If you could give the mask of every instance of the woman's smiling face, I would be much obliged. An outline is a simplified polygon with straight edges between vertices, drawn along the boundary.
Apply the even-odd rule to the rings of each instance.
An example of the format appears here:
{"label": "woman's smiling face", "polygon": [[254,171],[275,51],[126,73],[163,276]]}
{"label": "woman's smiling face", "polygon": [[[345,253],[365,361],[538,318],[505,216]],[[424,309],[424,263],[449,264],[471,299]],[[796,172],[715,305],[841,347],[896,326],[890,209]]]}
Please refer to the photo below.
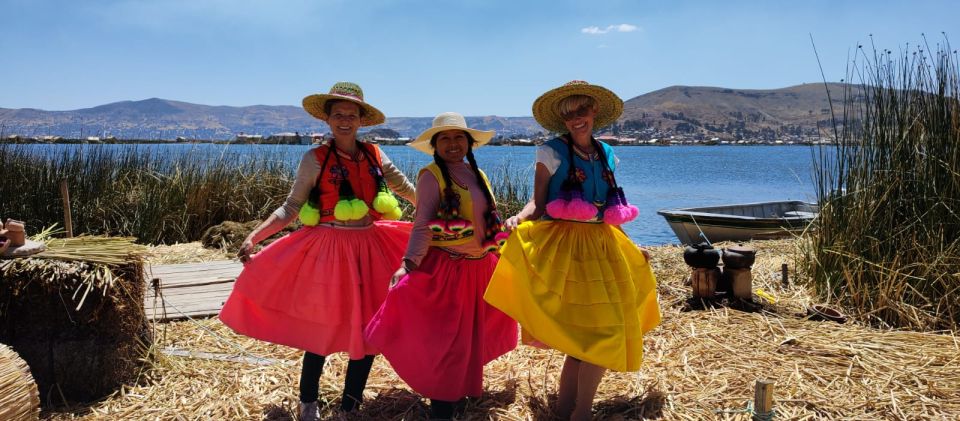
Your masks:
{"label": "woman's smiling face", "polygon": [[326,121],[335,137],[355,137],[357,132],[361,125],[360,107],[356,104],[346,101],[338,101],[332,105],[330,112]]}
{"label": "woman's smiling face", "polygon": [[440,158],[447,162],[462,162],[469,149],[469,140],[465,131],[461,130],[445,130],[437,134],[435,145],[436,151]]}
{"label": "woman's smiling face", "polygon": [[572,136],[579,137],[589,137],[592,133],[594,124],[594,120],[597,114],[593,107],[585,104],[570,112],[560,116],[564,119],[564,124]]}

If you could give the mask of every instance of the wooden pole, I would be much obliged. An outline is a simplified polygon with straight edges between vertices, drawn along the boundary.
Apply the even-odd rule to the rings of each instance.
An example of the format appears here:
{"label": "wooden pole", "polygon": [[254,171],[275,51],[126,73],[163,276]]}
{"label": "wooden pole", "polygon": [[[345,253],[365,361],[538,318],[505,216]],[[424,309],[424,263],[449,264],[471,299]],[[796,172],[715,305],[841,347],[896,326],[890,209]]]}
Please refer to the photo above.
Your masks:
{"label": "wooden pole", "polygon": [[789,278],[788,269],[788,265],[787,263],[783,263],[781,267],[782,283],[783,286],[785,287],[789,285],[789,281],[788,276]]}
{"label": "wooden pole", "polygon": [[763,380],[757,380],[755,386],[754,414],[752,418],[755,421],[766,421],[772,419],[772,407],[774,382]]}
{"label": "wooden pole", "polygon": [[73,238],[73,232],[71,210],[70,202],[69,197],[69,192],[66,179],[61,180],[60,187],[64,208],[64,224],[67,238]]}

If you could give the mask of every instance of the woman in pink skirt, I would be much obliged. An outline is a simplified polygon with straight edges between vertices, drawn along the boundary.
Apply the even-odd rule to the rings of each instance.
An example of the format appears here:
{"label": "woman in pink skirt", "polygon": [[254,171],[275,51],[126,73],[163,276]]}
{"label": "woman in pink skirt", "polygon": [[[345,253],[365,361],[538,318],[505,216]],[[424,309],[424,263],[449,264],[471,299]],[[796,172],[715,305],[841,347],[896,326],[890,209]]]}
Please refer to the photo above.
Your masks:
{"label": "woman in pink skirt", "polygon": [[483,295],[497,262],[498,242],[505,238],[487,177],[477,167],[472,150],[489,142],[494,132],[469,129],[460,113],[442,113],[434,119],[432,126],[409,145],[433,156],[435,161],[420,171],[416,189],[418,202],[413,231],[400,268],[393,274],[392,287],[386,300],[365,331],[366,341],[382,351],[397,373],[412,389],[431,400],[431,418],[450,419],[456,405],[466,397],[479,397],[482,393],[483,365],[513,349],[517,343],[517,323],[482,300]]}
{"label": "woman in pink skirt", "polygon": [[[339,82],[326,94],[311,95],[303,99],[304,110],[329,124],[334,139],[306,152],[299,165],[296,180],[285,203],[249,234],[238,253],[245,266],[220,314],[220,319],[239,334],[305,350],[300,381],[301,420],[319,419],[318,396],[319,382],[326,355],[346,351],[350,357],[340,409],[350,412],[358,407],[377,348],[364,341],[362,334],[364,328],[385,299],[393,269],[402,256],[412,225],[396,221],[402,214],[388,187],[412,203],[415,199],[413,186],[377,146],[358,142],[356,135],[359,127],[380,124],[385,120],[382,112],[364,102],[362,90],[355,83]],[[276,241],[251,257],[254,245],[282,229],[299,215],[302,228]]]}

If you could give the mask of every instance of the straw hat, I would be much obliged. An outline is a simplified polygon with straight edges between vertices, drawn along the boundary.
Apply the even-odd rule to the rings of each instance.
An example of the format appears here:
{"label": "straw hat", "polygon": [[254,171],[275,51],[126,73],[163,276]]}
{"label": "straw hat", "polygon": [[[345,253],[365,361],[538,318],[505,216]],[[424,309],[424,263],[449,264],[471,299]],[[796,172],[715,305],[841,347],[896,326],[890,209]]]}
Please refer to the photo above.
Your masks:
{"label": "straw hat", "polygon": [[461,114],[453,112],[445,112],[436,116],[433,120],[432,127],[423,132],[413,141],[407,144],[410,146],[429,155],[433,155],[434,149],[430,144],[430,140],[434,134],[447,130],[462,130],[468,132],[473,138],[475,142],[472,148],[475,149],[488,143],[494,135],[496,131],[485,131],[468,128],[465,119]]}
{"label": "straw hat", "polygon": [[592,97],[597,103],[599,109],[594,120],[594,129],[599,129],[607,126],[614,122],[623,112],[623,101],[611,91],[599,85],[593,85],[581,80],[574,80],[545,93],[535,100],[532,109],[535,120],[544,128],[553,132],[560,133],[568,132],[563,119],[560,115],[558,108],[560,101],[569,96],[576,95],[584,95]]}
{"label": "straw hat", "polygon": [[324,110],[325,104],[331,100],[345,100],[356,104],[364,109],[364,115],[361,119],[361,126],[371,126],[380,124],[385,121],[385,117],[382,112],[364,101],[363,92],[359,85],[349,82],[338,82],[330,88],[329,94],[315,94],[305,97],[302,102],[304,108],[308,113],[317,118],[326,121],[328,117]]}

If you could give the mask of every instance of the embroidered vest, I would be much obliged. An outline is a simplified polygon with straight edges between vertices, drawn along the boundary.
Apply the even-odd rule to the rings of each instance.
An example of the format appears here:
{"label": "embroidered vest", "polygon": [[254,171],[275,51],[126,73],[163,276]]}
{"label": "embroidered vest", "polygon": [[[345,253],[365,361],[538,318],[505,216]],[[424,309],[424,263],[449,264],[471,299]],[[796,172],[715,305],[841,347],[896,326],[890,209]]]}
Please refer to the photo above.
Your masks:
{"label": "embroidered vest", "polygon": [[369,207],[369,214],[374,221],[382,219],[381,215],[373,209],[372,202],[377,193],[377,183],[375,175],[382,164],[379,149],[375,144],[359,143],[360,146],[366,149],[373,161],[374,165],[370,165],[370,161],[359,151],[359,162],[341,155],[340,160],[344,165],[339,165],[336,157],[332,155],[337,152],[327,143],[312,150],[321,168],[316,180],[316,186],[320,188],[320,196],[318,206],[320,213],[320,223],[335,221],[334,212],[335,205],[339,199],[339,187],[341,182],[349,182],[357,197],[367,203]]}
{"label": "embroidered vest", "polygon": [[[598,215],[605,204],[609,187],[608,181],[604,179],[604,165],[599,159],[599,154],[595,152],[594,156],[581,155],[580,151],[574,148],[573,163],[569,160],[568,147],[564,139],[557,137],[544,143],[545,146],[554,150],[560,158],[560,164],[550,179],[548,193],[546,202],[549,203],[558,197],[563,182],[567,179],[570,165],[574,165],[577,176],[581,181],[583,189],[583,199],[594,204],[597,208]],[[607,160],[607,164],[611,170],[615,170],[615,161],[613,148],[603,142],[598,142],[603,149]]]}
{"label": "embroidered vest", "polygon": [[[430,222],[431,234],[430,246],[448,246],[461,245],[473,240],[475,234],[475,225],[473,220],[474,214],[471,192],[451,178],[453,184],[452,189],[459,202],[458,210],[459,218],[454,220],[444,221],[439,216]],[[443,191],[446,187],[440,168],[436,163],[431,163],[419,171],[421,176],[426,170],[433,174],[439,185],[441,202],[444,197]],[[492,192],[492,188],[485,174],[481,169],[480,173],[487,188]]]}

